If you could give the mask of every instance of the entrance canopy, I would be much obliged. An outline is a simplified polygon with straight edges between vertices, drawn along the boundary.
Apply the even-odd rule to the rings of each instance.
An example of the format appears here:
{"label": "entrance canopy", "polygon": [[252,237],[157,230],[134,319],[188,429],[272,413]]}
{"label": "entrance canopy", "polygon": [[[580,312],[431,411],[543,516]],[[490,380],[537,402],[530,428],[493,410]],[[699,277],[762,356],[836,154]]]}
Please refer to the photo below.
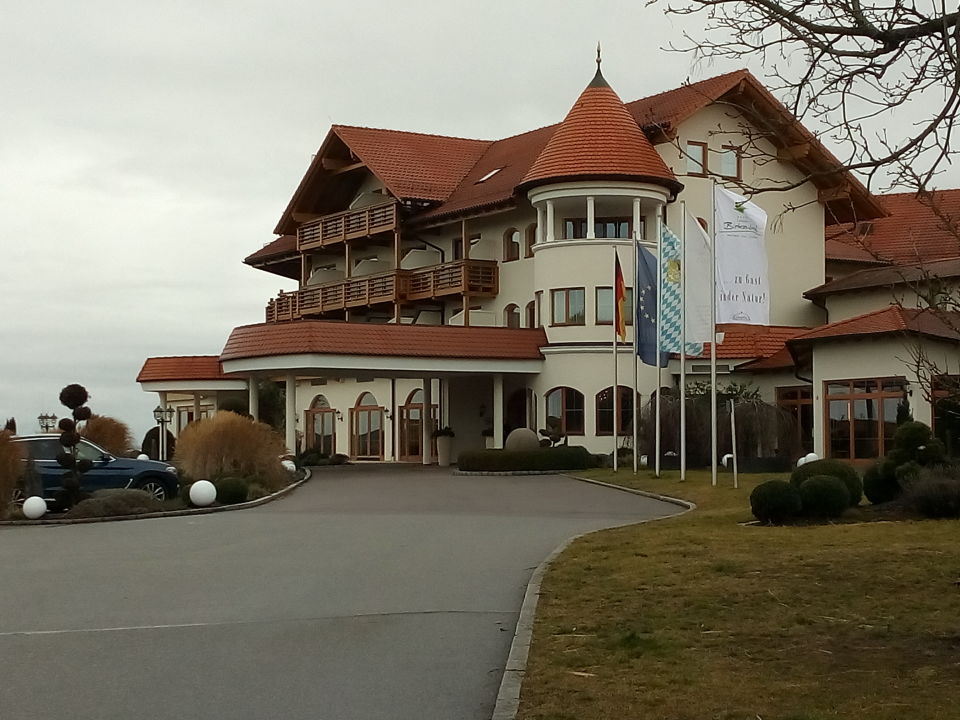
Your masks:
{"label": "entrance canopy", "polygon": [[377,324],[301,320],[288,323],[265,323],[238,327],[233,330],[219,358],[226,373],[267,373],[277,371],[384,377],[439,377],[462,374],[540,373],[543,361],[541,348],[548,343],[543,329]]}

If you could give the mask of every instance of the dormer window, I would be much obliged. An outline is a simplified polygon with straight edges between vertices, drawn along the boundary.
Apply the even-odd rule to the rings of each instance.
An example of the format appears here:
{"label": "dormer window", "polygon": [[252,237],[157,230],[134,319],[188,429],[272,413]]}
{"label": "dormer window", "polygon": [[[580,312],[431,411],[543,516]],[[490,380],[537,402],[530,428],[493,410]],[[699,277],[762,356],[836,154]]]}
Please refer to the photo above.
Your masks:
{"label": "dormer window", "polygon": [[500,167],[502,168],[497,168],[487,173],[477,180],[475,184],[479,184],[484,182],[488,180],[501,171],[504,168]]}

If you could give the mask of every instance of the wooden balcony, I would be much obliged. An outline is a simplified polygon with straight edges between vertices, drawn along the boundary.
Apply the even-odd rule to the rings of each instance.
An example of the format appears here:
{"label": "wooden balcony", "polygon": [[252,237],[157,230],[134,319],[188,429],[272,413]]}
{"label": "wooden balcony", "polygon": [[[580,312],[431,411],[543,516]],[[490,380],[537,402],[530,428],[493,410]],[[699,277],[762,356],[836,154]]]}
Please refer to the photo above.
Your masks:
{"label": "wooden balcony", "polygon": [[302,251],[342,242],[355,238],[367,237],[380,233],[394,231],[397,227],[397,203],[393,201],[364,208],[336,213],[305,222],[297,229],[298,249]]}
{"label": "wooden balcony", "polygon": [[307,287],[299,291],[283,293],[268,302],[266,309],[266,322],[281,322],[319,315],[329,312],[384,303],[407,302],[436,299],[451,295],[469,295],[473,297],[494,297],[498,292],[498,265],[496,261],[478,260],[461,260],[417,269],[392,271],[357,277],[331,283]]}

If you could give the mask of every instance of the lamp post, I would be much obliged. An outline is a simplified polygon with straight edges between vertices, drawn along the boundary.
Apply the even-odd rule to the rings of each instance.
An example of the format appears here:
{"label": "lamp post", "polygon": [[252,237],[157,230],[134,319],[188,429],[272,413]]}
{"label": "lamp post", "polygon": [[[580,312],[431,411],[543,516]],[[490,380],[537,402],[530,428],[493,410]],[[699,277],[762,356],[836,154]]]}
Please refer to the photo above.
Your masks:
{"label": "lamp post", "polygon": [[41,413],[37,418],[42,433],[48,433],[52,431],[56,425],[57,417],[55,414]]}
{"label": "lamp post", "polygon": [[162,461],[166,461],[167,441],[167,434],[166,425],[172,421],[174,413],[174,409],[170,407],[165,408],[159,405],[153,411],[154,418],[158,425],[158,459]]}

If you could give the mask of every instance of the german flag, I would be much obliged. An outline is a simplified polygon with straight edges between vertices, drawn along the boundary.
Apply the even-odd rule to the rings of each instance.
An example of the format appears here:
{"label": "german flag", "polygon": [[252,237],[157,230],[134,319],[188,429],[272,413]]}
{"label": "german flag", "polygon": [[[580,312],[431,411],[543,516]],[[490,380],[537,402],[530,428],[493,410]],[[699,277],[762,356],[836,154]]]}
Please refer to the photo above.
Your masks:
{"label": "german flag", "polygon": [[626,294],[626,290],[618,254],[615,250],[614,302],[615,310],[615,316],[614,320],[617,334],[620,340],[626,340],[625,306]]}

